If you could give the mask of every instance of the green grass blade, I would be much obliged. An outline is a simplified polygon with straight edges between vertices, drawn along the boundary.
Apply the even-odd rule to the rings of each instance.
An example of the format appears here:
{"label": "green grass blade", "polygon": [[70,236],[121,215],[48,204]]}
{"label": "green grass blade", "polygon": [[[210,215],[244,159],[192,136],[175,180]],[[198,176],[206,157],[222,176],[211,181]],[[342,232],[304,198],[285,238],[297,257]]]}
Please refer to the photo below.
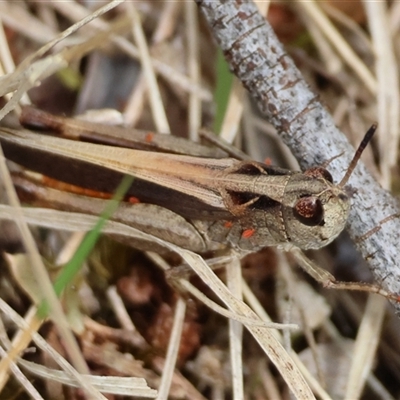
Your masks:
{"label": "green grass blade", "polygon": [[[67,285],[71,282],[82,266],[83,263],[87,258],[93,249],[98,239],[105,224],[110,218],[117,208],[119,203],[124,197],[132,183],[134,178],[131,176],[125,176],[122,180],[111,200],[107,202],[107,204],[103,212],[100,216],[96,224],[91,231],[86,234],[80,245],[71,260],[66,264],[61,272],[58,276],[53,286],[58,297]],[[48,306],[44,301],[39,308],[38,312],[39,316],[44,317],[48,314]]]}
{"label": "green grass blade", "polygon": [[228,103],[233,80],[233,76],[229,70],[228,64],[226,62],[220,49],[217,57],[217,80],[216,89],[214,95],[214,100],[216,104],[216,115],[214,125],[214,132],[219,133],[223,122]]}

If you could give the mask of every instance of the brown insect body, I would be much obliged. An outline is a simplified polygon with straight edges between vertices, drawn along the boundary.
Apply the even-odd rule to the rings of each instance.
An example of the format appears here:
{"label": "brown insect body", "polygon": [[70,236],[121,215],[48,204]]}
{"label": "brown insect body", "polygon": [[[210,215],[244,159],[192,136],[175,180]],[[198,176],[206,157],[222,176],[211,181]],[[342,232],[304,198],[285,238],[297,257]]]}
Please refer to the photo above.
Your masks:
{"label": "brown insect body", "polygon": [[[69,140],[57,137],[41,135],[25,130],[11,130],[3,128],[0,132],[0,138],[6,157],[30,169],[63,181],[96,190],[113,192],[124,174],[132,175],[135,179],[127,195],[138,197],[141,201],[164,207],[192,221],[208,242],[225,243],[244,251],[253,251],[266,246],[294,246],[304,249],[316,249],[331,243],[344,228],[349,214],[350,202],[342,187],[333,184],[329,173],[321,168],[303,173],[290,171],[256,162],[241,161],[231,158],[207,158],[132,149]],[[50,116],[56,121],[49,125],[53,128],[67,125],[71,120]],[[84,123],[92,130],[96,131],[96,124]],[[81,122],[72,120],[75,126]],[[192,146],[201,152],[197,144]]]}

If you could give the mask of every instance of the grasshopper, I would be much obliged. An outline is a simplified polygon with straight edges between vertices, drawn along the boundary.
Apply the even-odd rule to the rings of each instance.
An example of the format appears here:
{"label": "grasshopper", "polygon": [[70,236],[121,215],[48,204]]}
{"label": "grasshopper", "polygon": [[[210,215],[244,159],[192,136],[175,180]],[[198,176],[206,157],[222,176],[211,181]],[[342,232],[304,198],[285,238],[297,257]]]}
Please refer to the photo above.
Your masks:
{"label": "grasshopper", "polygon": [[[347,172],[339,184],[334,184],[330,173],[323,167],[315,167],[303,172],[295,172],[254,161],[234,158],[221,149],[215,149],[183,139],[153,133],[108,126],[51,115],[39,110],[26,108],[21,115],[21,124],[56,136],[43,135],[25,129],[15,130],[4,128],[0,129],[0,141],[7,158],[27,168],[64,182],[97,191],[112,193],[125,173],[135,178],[126,196],[140,199],[140,203],[132,205],[121,204],[112,219],[133,225],[170,242],[200,253],[230,247],[242,253],[253,252],[267,246],[278,246],[283,248],[318,249],[332,242],[345,228],[350,208],[350,199],[345,190],[345,186],[362,152],[374,133],[376,124],[369,129],[355,154]],[[102,210],[101,200],[49,189],[16,177],[14,182],[35,197],[36,203],[75,211],[97,214]],[[371,285],[336,282],[328,272],[315,271],[306,266],[307,271],[326,286],[371,291],[397,300],[398,296]]]}

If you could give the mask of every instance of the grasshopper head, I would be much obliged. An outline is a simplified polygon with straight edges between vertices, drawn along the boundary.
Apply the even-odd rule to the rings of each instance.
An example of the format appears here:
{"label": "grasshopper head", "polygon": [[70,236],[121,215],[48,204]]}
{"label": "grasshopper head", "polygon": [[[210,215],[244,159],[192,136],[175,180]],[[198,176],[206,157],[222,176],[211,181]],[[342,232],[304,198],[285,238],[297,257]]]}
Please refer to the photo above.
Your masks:
{"label": "grasshopper head", "polygon": [[293,175],[285,193],[286,200],[282,209],[283,217],[287,239],[290,243],[302,249],[317,249],[325,246],[334,240],[343,230],[347,221],[350,209],[350,200],[344,190],[340,187],[333,184],[330,175],[326,175],[327,171],[322,169],[324,173],[319,177],[312,176],[312,177],[302,174]]}
{"label": "grasshopper head", "polygon": [[[330,173],[322,167],[311,168],[303,174],[298,174],[297,178],[304,179],[309,176],[312,180],[302,187],[307,187],[307,191],[301,191],[301,186],[293,184],[294,190],[289,189],[288,198],[291,203],[289,207],[284,207],[283,213],[288,241],[303,249],[318,249],[328,244],[335,239],[344,228],[347,221],[350,209],[350,201],[344,189],[361,156],[362,152],[370,141],[377,127],[377,124],[373,124],[366,133],[352,159],[345,175],[338,185],[334,185]],[[297,175],[292,175],[295,180]]]}

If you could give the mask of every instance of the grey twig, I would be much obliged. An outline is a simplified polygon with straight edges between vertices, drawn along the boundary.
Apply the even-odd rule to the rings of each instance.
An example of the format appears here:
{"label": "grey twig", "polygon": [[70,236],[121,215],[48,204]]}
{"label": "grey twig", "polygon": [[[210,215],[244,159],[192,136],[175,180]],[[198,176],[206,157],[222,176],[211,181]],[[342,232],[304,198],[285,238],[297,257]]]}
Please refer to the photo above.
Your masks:
{"label": "grey twig", "polygon": [[[282,139],[289,147],[303,168],[317,165],[328,159],[343,153],[328,166],[336,182],[343,177],[354,151],[344,135],[335,127],[332,118],[306,83],[291,58],[287,55],[267,21],[259,13],[255,4],[249,1],[229,0],[196,0],[209,24],[216,40],[221,48],[231,69],[256,101],[263,114],[276,128]],[[399,254],[400,210],[397,201],[374,180],[363,164],[359,163],[349,182],[353,189],[352,208],[348,225],[348,230],[358,249],[368,263],[377,283],[387,290],[400,295],[400,269]],[[395,303],[396,310],[400,312],[400,303]]]}

